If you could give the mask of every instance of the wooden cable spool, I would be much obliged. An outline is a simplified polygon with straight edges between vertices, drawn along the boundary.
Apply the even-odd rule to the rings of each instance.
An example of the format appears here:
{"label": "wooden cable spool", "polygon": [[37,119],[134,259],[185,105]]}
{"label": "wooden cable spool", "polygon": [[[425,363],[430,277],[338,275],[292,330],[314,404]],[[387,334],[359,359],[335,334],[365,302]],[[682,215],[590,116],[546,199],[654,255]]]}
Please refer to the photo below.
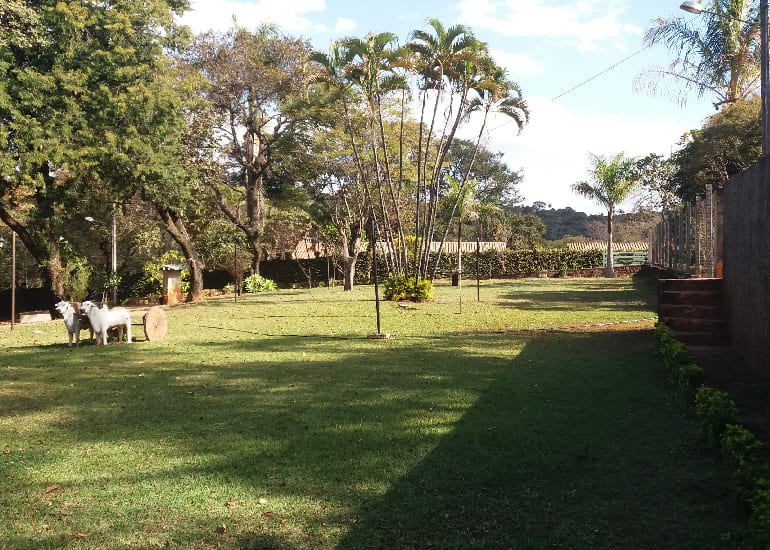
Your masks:
{"label": "wooden cable spool", "polygon": [[143,319],[144,331],[147,341],[159,341],[164,339],[167,331],[167,321],[165,311],[161,308],[156,306],[151,308],[144,314]]}

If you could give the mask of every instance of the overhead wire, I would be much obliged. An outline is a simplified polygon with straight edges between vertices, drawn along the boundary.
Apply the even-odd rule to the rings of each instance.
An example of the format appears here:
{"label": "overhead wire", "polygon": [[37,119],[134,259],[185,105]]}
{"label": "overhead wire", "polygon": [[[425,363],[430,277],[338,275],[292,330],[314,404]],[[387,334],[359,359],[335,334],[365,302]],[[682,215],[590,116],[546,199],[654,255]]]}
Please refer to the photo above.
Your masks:
{"label": "overhead wire", "polygon": [[[624,58],[586,79],[550,99],[554,102],[591,82],[630,60],[653,46],[651,44],[647,44]],[[509,120],[494,128],[488,130],[489,133],[497,130],[513,122],[513,120]],[[696,18],[694,16],[687,21],[690,22]]]}

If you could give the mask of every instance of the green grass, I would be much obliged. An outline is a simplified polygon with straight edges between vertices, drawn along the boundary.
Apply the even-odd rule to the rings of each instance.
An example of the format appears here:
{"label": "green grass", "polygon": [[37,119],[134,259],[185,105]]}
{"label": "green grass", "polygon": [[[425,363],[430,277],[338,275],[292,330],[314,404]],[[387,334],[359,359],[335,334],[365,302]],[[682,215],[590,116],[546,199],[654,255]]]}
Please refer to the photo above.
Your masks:
{"label": "green grass", "polygon": [[335,289],[285,291],[168,309],[169,334],[163,342],[68,349],[63,322],[0,328],[0,501],[0,548],[351,548],[751,548],[755,546],[723,467],[697,441],[696,428],[673,393],[654,354],[651,329],[619,324],[621,330],[517,331],[627,321],[654,316],[654,288],[624,280],[523,280],[483,284],[480,304],[475,301],[475,286],[466,283],[460,315],[457,288],[439,285],[435,302],[407,310],[382,304],[382,330],[396,337],[382,342],[364,338],[376,329],[372,287],[360,287],[350,295]]}

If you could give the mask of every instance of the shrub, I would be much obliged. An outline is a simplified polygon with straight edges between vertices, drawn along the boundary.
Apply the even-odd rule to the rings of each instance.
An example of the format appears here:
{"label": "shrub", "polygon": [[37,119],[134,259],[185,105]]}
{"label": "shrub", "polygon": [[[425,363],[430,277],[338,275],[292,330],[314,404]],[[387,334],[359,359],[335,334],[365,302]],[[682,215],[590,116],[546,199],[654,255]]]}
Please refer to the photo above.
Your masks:
{"label": "shrub", "polygon": [[[764,546],[770,549],[770,484],[768,468],[761,451],[763,446],[753,433],[737,423],[739,413],[736,405],[726,393],[701,385],[695,393],[694,410],[704,440],[715,446],[719,446],[725,459],[729,462],[735,479],[737,491],[750,508],[752,524]],[[665,364],[670,370],[672,379],[683,392],[690,394],[695,386],[703,377],[703,370],[690,363],[686,348],[678,340],[674,332],[661,322],[655,325],[655,336]]]}
{"label": "shrub", "polygon": [[727,393],[702,385],[697,391],[695,397],[694,412],[699,422],[704,439],[715,446],[720,443],[727,424],[738,424],[738,410],[735,404],[729,397]]}
{"label": "shrub", "polygon": [[691,397],[694,395],[698,388],[702,386],[704,379],[704,372],[702,368],[692,363],[679,363],[673,370],[671,376],[677,388],[681,393]]}
{"label": "shrub", "polygon": [[431,282],[427,280],[419,280],[401,275],[388,278],[384,284],[384,299],[392,301],[407,300],[415,302],[421,302],[433,300],[433,286]]}
{"label": "shrub", "polygon": [[756,487],[748,501],[751,511],[751,520],[761,540],[765,543],[765,547],[770,546],[770,483],[766,478],[757,479]]}
{"label": "shrub", "polygon": [[61,274],[62,279],[62,283],[70,300],[79,302],[84,300],[88,294],[89,279],[92,273],[92,268],[88,264],[87,259],[81,257],[73,256],[68,261]]}
{"label": "shrub", "polygon": [[727,424],[724,429],[721,440],[721,446],[724,456],[730,461],[739,485],[739,489],[744,496],[748,496],[765,470],[760,455],[763,445],[752,432],[739,425]]}
{"label": "shrub", "polygon": [[662,358],[664,363],[669,370],[671,380],[680,392],[691,397],[703,382],[704,376],[703,369],[694,364],[692,364],[686,346],[678,340],[674,331],[664,324],[659,322],[655,327],[655,335]]}
{"label": "shrub", "polygon": [[269,291],[273,291],[277,289],[276,283],[257,274],[253,274],[244,280],[244,284],[245,288],[248,292],[253,293]]}

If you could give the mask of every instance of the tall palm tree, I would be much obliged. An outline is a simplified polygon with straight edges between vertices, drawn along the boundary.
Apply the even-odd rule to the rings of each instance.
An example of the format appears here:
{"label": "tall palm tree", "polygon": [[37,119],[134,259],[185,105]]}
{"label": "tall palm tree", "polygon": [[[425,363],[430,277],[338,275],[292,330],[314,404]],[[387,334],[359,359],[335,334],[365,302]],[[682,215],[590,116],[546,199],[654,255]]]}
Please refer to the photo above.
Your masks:
{"label": "tall palm tree", "polygon": [[634,160],[621,153],[608,158],[588,153],[593,168],[589,171],[591,182],[584,181],[573,184],[572,188],[574,192],[591,200],[607,209],[608,221],[607,263],[604,277],[610,278],[614,277],[613,253],[613,219],[615,208],[630,196],[638,181],[634,177]]}
{"label": "tall palm tree", "polygon": [[[405,273],[407,259],[403,227],[386,141],[382,104],[384,96],[395,91],[407,90],[406,74],[397,70],[407,65],[408,51],[397,46],[397,36],[391,33],[384,32],[378,34],[370,33],[364,39],[356,38],[346,39],[343,43],[347,53],[348,64],[345,69],[345,79],[360,92],[366,106],[368,113],[371,152],[373,156],[375,181],[380,205],[380,214],[386,228],[384,234],[388,242],[388,250],[396,252],[392,258],[394,270],[398,273]],[[394,240],[394,235],[398,235],[398,241]]]}
{"label": "tall palm tree", "polygon": [[[441,163],[435,161],[430,169],[428,164],[431,152],[431,144],[437,122],[439,109],[446,95],[451,93],[454,88],[452,84],[460,78],[457,68],[461,61],[475,59],[482,45],[475,38],[470,28],[463,25],[455,25],[447,29],[438,19],[432,18],[427,20],[430,30],[414,30],[410,35],[410,42],[405,46],[415,54],[414,70],[417,74],[421,98],[421,105],[418,144],[417,186],[415,216],[415,268],[417,276],[424,275],[426,270],[433,225],[437,208],[440,179],[436,171]],[[438,142],[435,158],[439,157],[441,145],[445,142],[442,135]],[[428,195],[426,207],[423,212],[421,205],[424,194]],[[421,216],[424,212],[424,219],[421,226]],[[429,102],[432,98],[432,112]]]}
{"label": "tall palm tree", "polygon": [[[684,86],[678,96],[680,102],[685,103],[687,90],[695,90],[700,98],[705,95],[713,97],[715,108],[758,94],[760,60],[758,12],[755,0],[713,0],[709,10],[695,20],[695,25],[681,17],[667,20],[659,19],[656,26],[648,30],[644,42],[649,46],[662,44],[677,56],[668,67],[655,67],[644,71],[635,79],[635,89],[656,92],[659,80],[672,80]],[[706,23],[705,32],[699,24],[705,17]]]}
{"label": "tall palm tree", "polygon": [[[514,82],[508,80],[504,69],[498,65],[484,52],[475,62],[465,61],[460,62],[464,67],[460,72],[464,74],[469,87],[475,95],[469,98],[465,106],[464,118],[475,112],[482,112],[483,118],[475,144],[474,151],[463,178],[458,182],[460,193],[455,193],[456,198],[461,196],[464,188],[469,182],[469,176],[472,170],[490,114],[496,112],[505,115],[515,122],[520,133],[529,118],[528,106],[522,95],[520,87]],[[440,255],[449,230],[449,222],[454,215],[458,205],[456,200],[449,214],[449,220],[445,228],[439,248]],[[449,151],[445,150],[438,163],[443,166],[445,155]],[[432,272],[434,277],[438,266],[437,261]]]}

